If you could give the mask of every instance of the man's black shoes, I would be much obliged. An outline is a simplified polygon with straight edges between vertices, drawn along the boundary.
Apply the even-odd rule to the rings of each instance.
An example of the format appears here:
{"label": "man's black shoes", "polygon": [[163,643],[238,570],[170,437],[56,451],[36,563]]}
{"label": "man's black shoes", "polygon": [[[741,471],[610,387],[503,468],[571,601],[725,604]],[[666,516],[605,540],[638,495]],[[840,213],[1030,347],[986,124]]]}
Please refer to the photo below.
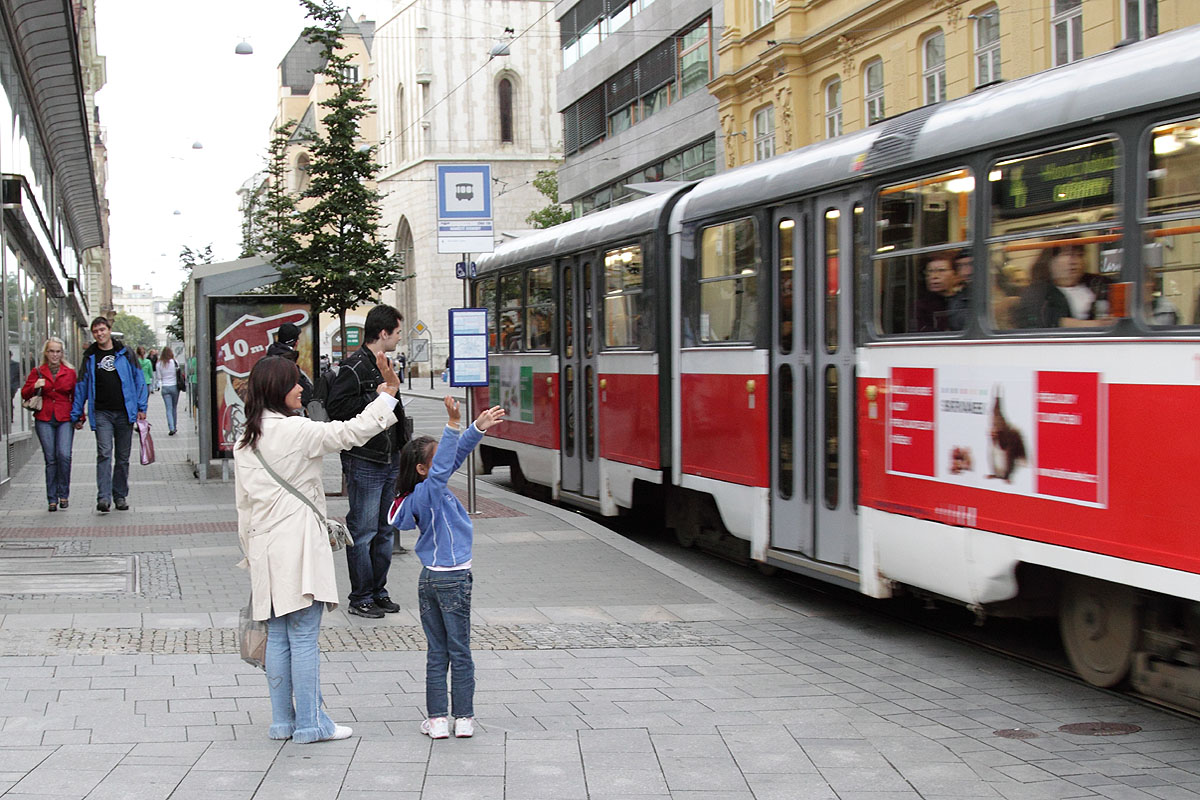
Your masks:
{"label": "man's black shoes", "polygon": [[390,598],[384,597],[386,598],[375,598],[373,605],[376,607],[386,613],[396,613],[400,611],[401,607],[397,604],[391,601]]}
{"label": "man's black shoes", "polygon": [[97,503],[96,510],[100,513],[105,514],[110,512],[110,506],[109,502],[101,501]]}
{"label": "man's black shoes", "polygon": [[348,613],[354,615],[372,619],[379,619],[384,617],[384,611],[371,602],[350,604],[348,608]]}

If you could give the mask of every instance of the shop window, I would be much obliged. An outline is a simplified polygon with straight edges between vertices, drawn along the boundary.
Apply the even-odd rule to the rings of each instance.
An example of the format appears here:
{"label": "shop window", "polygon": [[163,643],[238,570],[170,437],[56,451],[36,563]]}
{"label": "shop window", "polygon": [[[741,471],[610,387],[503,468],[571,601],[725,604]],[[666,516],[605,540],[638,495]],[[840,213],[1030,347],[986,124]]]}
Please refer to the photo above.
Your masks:
{"label": "shop window", "polygon": [[752,218],[745,218],[702,229],[701,236],[699,289],[700,307],[697,341],[701,344],[717,344],[735,342],[753,342],[757,337],[757,281],[760,259],[756,224]]}

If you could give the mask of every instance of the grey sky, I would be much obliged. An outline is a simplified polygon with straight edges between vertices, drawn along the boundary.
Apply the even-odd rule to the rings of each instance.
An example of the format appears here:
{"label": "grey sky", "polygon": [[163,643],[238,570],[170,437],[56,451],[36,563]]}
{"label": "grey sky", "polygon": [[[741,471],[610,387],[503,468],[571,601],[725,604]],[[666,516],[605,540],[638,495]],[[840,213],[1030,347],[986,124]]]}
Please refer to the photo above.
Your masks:
{"label": "grey sky", "polygon": [[[237,188],[262,166],[277,103],[277,65],[308,22],[296,0],[205,0],[196,4],[158,0],[97,0],[97,48],[107,58],[107,83],[96,98],[110,153],[107,189],[111,212],[110,233],[114,285],[151,284],[159,295],[172,296],[184,277],[177,257],[184,244],[197,248],[211,242],[218,261],[237,257],[240,244]],[[392,6],[391,0],[355,0],[350,14],[380,21]],[[234,55],[234,47],[244,38],[255,48],[253,56]],[[199,151],[191,147],[197,140],[205,146]]]}

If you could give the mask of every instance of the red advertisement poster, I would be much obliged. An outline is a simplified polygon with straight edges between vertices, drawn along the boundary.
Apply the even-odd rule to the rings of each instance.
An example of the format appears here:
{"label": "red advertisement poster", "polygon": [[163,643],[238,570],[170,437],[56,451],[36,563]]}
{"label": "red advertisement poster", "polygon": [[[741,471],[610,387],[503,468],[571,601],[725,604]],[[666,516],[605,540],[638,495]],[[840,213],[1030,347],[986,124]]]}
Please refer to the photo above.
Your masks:
{"label": "red advertisement poster", "polygon": [[895,472],[927,476],[935,476],[935,452],[934,429],[935,370],[927,368],[895,368],[891,370],[887,407],[887,451],[888,469]]}
{"label": "red advertisement poster", "polygon": [[284,298],[268,296],[240,296],[224,298],[212,298],[212,330],[216,332],[212,345],[212,362],[215,368],[214,437],[214,458],[230,453],[243,432],[245,420],[243,396],[247,379],[254,364],[263,357],[281,325],[290,322],[300,327],[301,334],[296,347],[299,353],[298,365],[307,373],[315,373],[316,323],[307,304]]}
{"label": "red advertisement poster", "polygon": [[1038,372],[1036,378],[1037,463],[1036,490],[1038,494],[1093,503],[1102,503],[1103,477],[1101,460],[1100,421],[1102,410],[1100,376],[1095,373]]}

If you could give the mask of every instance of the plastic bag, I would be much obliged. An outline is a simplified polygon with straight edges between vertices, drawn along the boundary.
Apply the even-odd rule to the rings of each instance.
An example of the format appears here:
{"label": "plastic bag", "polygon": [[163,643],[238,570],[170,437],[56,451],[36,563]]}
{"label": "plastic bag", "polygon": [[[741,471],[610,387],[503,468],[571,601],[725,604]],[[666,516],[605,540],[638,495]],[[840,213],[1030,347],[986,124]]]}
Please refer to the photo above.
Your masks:
{"label": "plastic bag", "polygon": [[155,451],[153,442],[150,431],[151,426],[148,420],[144,419],[139,419],[136,423],[140,441],[140,463],[143,465],[149,465],[155,462]]}
{"label": "plastic bag", "polygon": [[268,631],[266,621],[255,621],[252,616],[252,604],[248,605],[242,608],[239,614],[239,641],[240,655],[243,661],[260,669],[265,669],[265,663]]}

